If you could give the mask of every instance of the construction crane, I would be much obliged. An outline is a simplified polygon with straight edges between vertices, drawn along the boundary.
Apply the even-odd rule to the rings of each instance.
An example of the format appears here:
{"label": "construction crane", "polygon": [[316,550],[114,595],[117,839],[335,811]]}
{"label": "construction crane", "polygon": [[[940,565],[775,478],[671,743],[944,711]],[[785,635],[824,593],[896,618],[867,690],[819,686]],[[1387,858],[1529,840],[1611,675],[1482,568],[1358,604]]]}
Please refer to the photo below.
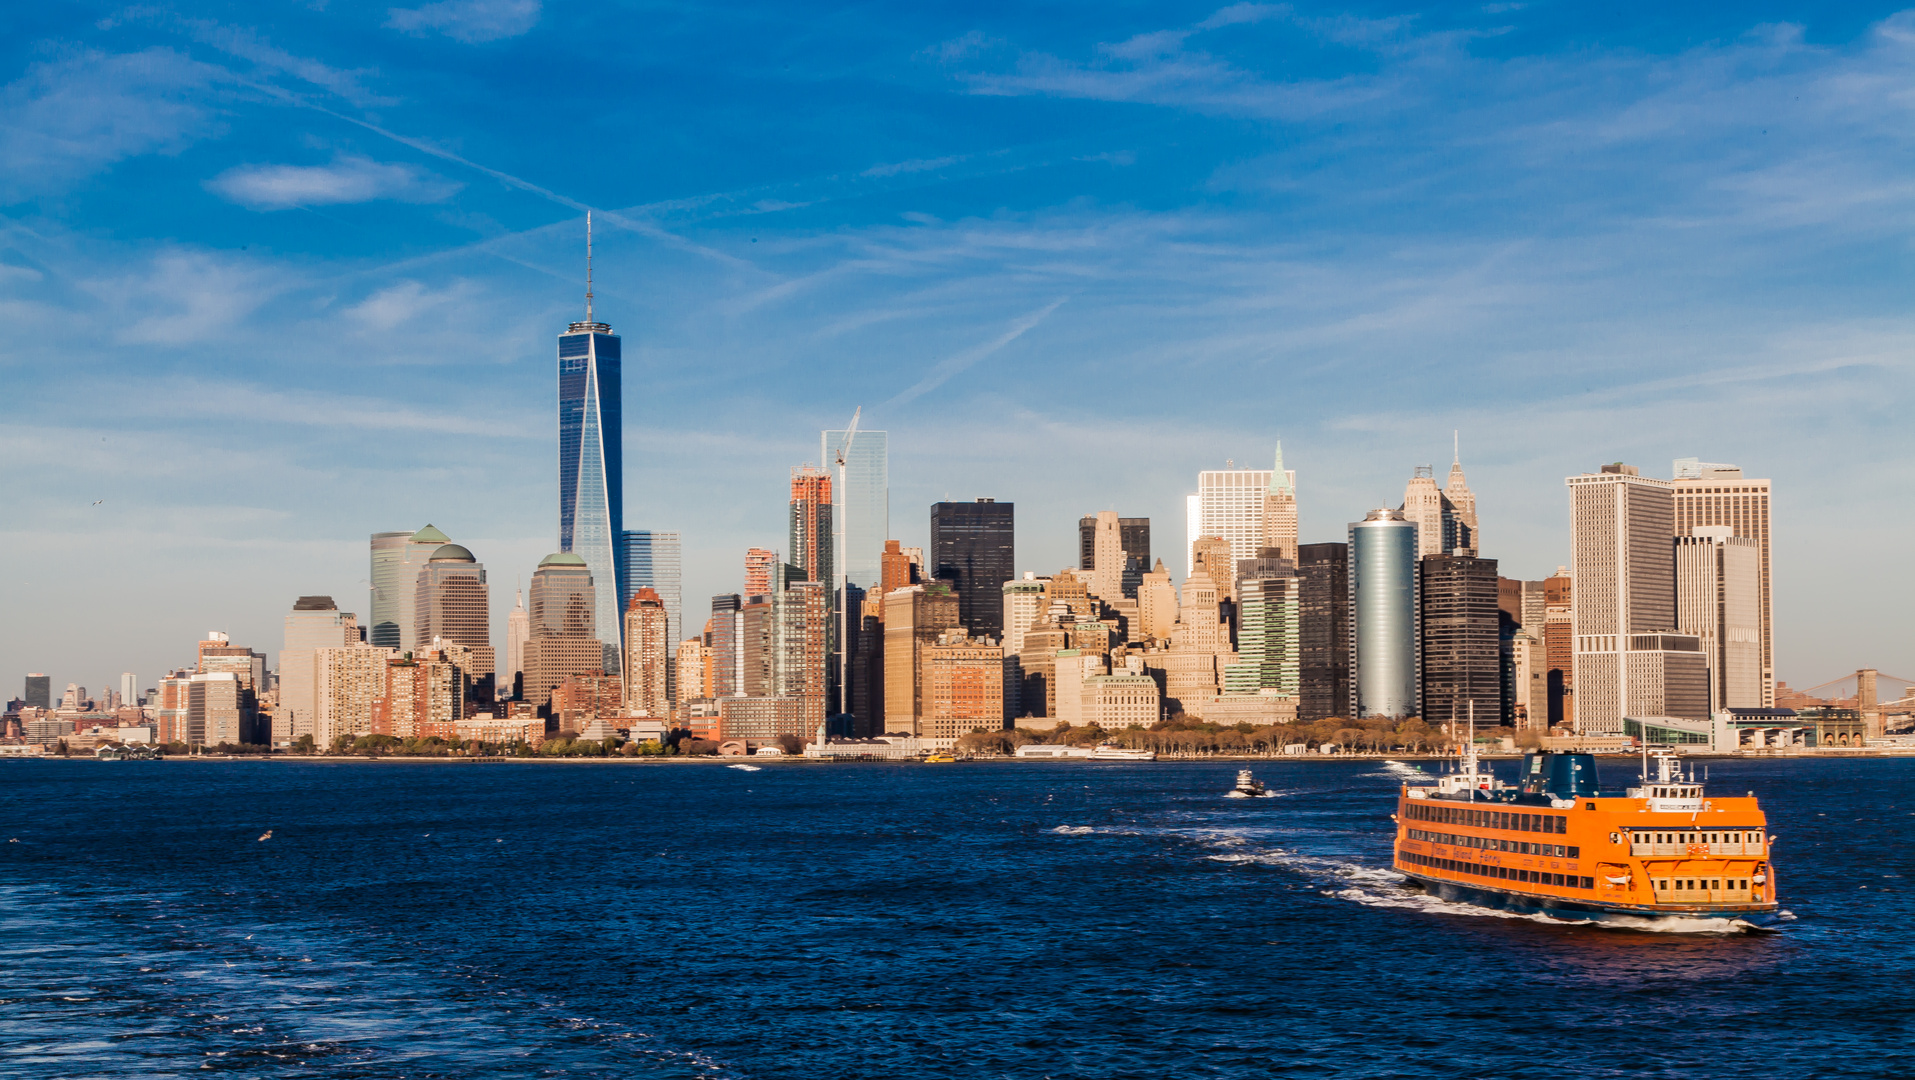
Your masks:
{"label": "construction crane", "polygon": [[848,523],[850,499],[845,486],[847,458],[861,418],[861,406],[858,406],[836,450],[835,461],[837,468],[838,502],[845,512],[834,516],[834,526],[842,537],[839,577],[838,603],[840,610],[840,624],[837,644],[840,656],[839,705],[841,714],[848,712],[849,686],[849,637],[848,632],[850,616],[848,590],[848,569],[850,542]]}

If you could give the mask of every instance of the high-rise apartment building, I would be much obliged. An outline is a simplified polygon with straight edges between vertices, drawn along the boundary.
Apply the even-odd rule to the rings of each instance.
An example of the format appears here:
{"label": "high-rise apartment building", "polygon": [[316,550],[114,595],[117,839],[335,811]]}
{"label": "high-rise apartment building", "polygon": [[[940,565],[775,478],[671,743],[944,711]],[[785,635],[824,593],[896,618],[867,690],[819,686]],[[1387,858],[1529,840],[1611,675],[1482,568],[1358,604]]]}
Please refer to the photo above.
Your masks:
{"label": "high-rise apartment building", "polygon": [[1695,535],[1697,527],[1730,526],[1735,537],[1755,541],[1758,551],[1758,608],[1762,694],[1761,707],[1775,706],[1770,539],[1772,481],[1744,477],[1739,466],[1701,462],[1691,457],[1674,461],[1675,536]]}
{"label": "high-rise apartment building", "polygon": [[888,518],[888,434],[884,431],[859,429],[846,447],[844,430],[822,431],[819,460],[827,470],[834,470],[840,448],[846,450],[842,485],[834,483],[832,513],[835,542],[831,565],[842,570],[851,584],[869,591],[881,581],[880,553],[890,533]]}
{"label": "high-rise apartment building", "polygon": [[[1692,707],[1687,693],[1665,694],[1663,686],[1640,683],[1703,662],[1699,643],[1685,649],[1676,640],[1673,482],[1641,476],[1636,468],[1618,463],[1604,466],[1600,472],[1567,478],[1572,508],[1572,616],[1576,725],[1584,734],[1621,734],[1625,717],[1668,716],[1707,717],[1706,669],[1700,714],[1643,712],[1643,708]],[[1638,652],[1684,652],[1680,657],[1636,656]]]}
{"label": "high-rise apartment building", "polygon": [[25,678],[23,693],[23,697],[28,708],[50,709],[52,706],[50,677],[44,673],[28,673]]}
{"label": "high-rise apartment building", "polygon": [[669,673],[671,662],[668,633],[669,619],[662,599],[655,590],[648,587],[638,589],[631,598],[625,617],[623,680],[624,708],[629,715],[663,718],[670,716]]}
{"label": "high-rise apartment building", "polygon": [[[668,625],[667,642],[676,641],[684,635],[682,587],[682,559],[680,534],[675,531],[628,530],[625,534],[623,571],[620,581],[625,593],[621,603],[623,610],[629,611],[630,599],[641,588],[653,589],[663,605]],[[668,682],[675,678],[675,671]]]}
{"label": "high-rise apartment building", "polygon": [[[1187,576],[1195,573],[1195,545],[1201,537],[1219,537],[1230,543],[1229,574],[1234,574],[1235,561],[1257,557],[1265,547],[1277,547],[1294,557],[1296,543],[1295,470],[1283,470],[1280,444],[1274,470],[1239,469],[1229,460],[1223,470],[1200,470],[1197,493],[1187,498]],[[1224,598],[1230,598],[1234,582],[1215,567],[1210,575]]]}
{"label": "high-rise apartment building", "polygon": [[832,560],[834,539],[832,520],[833,502],[832,479],[828,470],[813,467],[808,463],[791,469],[789,515],[789,556],[801,579],[825,583],[834,593],[836,589],[836,574]]}
{"label": "high-rise apartment building", "polygon": [[923,667],[925,647],[936,642],[941,633],[959,626],[961,605],[959,597],[947,582],[937,581],[888,592],[883,598],[884,668],[884,722],[887,733],[922,735],[925,711]]}
{"label": "high-rise apartment building", "polygon": [[1014,504],[981,497],[972,503],[940,502],[932,505],[930,519],[932,577],[949,583],[958,601],[960,623],[975,637],[1002,638],[1002,584],[1016,577]]}
{"label": "high-rise apartment building", "polygon": [[[582,555],[570,551],[547,555],[533,575],[529,591],[530,636],[526,644],[524,700],[542,708],[549,705],[552,688],[573,675],[603,673],[605,641],[598,637],[598,610],[603,591],[596,589],[592,571]],[[619,633],[614,629],[611,636],[616,642]]]}
{"label": "high-rise apartment building", "polygon": [[673,700],[674,705],[683,705],[691,701],[713,697],[708,684],[709,663],[707,647],[702,637],[686,638],[679,645],[675,658],[676,677],[672,686],[678,696]]}
{"label": "high-rise apartment building", "polygon": [[768,595],[772,592],[772,572],[777,559],[776,553],[766,549],[753,547],[747,550],[745,558],[744,573],[744,597]]}
{"label": "high-rise apartment building", "polygon": [[318,737],[318,649],[352,647],[360,643],[356,618],[351,612],[339,612],[331,596],[299,596],[285,620],[282,648],[278,654],[279,694],[273,717],[272,741],[280,746],[302,736]]}
{"label": "high-rise apartment building", "polygon": [[595,624],[604,635],[602,671],[617,674],[620,653],[621,601],[626,594],[619,573],[624,564],[621,338],[605,323],[594,321],[589,276],[589,227],[588,223],[588,280],[585,321],[571,323],[557,338],[559,507],[559,552],[580,555],[594,584]]}
{"label": "high-rise apartment building", "polygon": [[[320,747],[330,747],[342,736],[357,737],[373,733],[373,703],[385,692],[386,662],[398,655],[393,649],[358,643],[314,649],[315,687],[314,738]],[[163,685],[161,697],[167,696]]]}
{"label": "high-rise apartment building", "polygon": [[411,651],[422,651],[437,641],[451,642],[471,651],[472,657],[464,672],[471,680],[476,700],[491,701],[495,690],[496,652],[490,641],[489,592],[484,566],[462,545],[448,543],[435,550],[416,578],[414,609],[415,637],[406,647]]}
{"label": "high-rise apartment building", "polygon": [[1763,708],[1760,566],[1761,546],[1755,538],[1736,536],[1730,525],[1693,525],[1690,535],[1676,537],[1677,630],[1698,636],[1709,672],[1711,713],[1731,708]]}
{"label": "high-rise apartment building", "polygon": [[414,532],[387,532],[372,534],[370,545],[370,609],[367,638],[370,644],[404,651],[413,647],[417,637],[414,611],[418,574],[435,551],[450,541],[446,535],[430,524]]}
{"label": "high-rise apartment building", "polygon": [[1472,717],[1485,727],[1503,723],[1504,695],[1497,560],[1441,553],[1424,556],[1418,565],[1421,681],[1420,712],[1425,721],[1459,725]]}
{"label": "high-rise apartment building", "polygon": [[1300,668],[1298,717],[1307,723],[1334,717],[1349,718],[1351,678],[1349,611],[1349,546],[1341,543],[1319,543],[1298,547]]}
{"label": "high-rise apartment building", "polygon": [[1411,716],[1419,712],[1420,674],[1419,593],[1416,585],[1418,530],[1401,512],[1385,508],[1371,511],[1363,522],[1350,524],[1348,573],[1351,655],[1351,705],[1357,718]]}
{"label": "high-rise apartment building", "polygon": [[831,591],[828,583],[812,580],[789,580],[780,594],[776,612],[778,696],[800,698],[799,713],[810,731],[823,724],[827,715],[829,687],[831,683],[829,643],[831,639],[832,617]]}
{"label": "high-rise apartment building", "polygon": [[746,597],[739,612],[739,628],[741,647],[739,693],[749,697],[777,697],[779,648],[774,595],[769,589],[764,593]]}

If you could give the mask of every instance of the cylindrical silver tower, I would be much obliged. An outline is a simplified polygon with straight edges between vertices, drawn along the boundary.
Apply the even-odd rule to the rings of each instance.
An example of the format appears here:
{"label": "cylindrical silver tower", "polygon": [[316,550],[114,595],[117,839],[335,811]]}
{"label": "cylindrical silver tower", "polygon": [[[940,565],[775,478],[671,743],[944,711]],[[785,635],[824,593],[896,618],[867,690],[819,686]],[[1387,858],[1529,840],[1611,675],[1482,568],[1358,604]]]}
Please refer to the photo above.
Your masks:
{"label": "cylindrical silver tower", "polygon": [[1415,715],[1419,709],[1418,616],[1416,577],[1418,541],[1417,526],[1397,511],[1385,508],[1371,511],[1364,521],[1349,525],[1349,570],[1352,706],[1356,717]]}

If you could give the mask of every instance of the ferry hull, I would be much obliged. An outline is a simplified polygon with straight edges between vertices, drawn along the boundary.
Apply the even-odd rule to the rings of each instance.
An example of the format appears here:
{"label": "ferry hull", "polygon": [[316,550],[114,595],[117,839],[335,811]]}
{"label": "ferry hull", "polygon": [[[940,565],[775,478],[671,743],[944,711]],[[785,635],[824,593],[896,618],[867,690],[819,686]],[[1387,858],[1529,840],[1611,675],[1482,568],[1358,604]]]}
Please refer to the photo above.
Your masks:
{"label": "ferry hull", "polygon": [[1410,873],[1399,868],[1409,880],[1432,895],[1445,900],[1521,915],[1540,915],[1567,921],[1644,925],[1675,920],[1702,923],[1721,923],[1723,929],[1761,929],[1776,923],[1778,916],[1774,906],[1747,907],[1722,905],[1705,907],[1648,906],[1615,904],[1472,885]]}

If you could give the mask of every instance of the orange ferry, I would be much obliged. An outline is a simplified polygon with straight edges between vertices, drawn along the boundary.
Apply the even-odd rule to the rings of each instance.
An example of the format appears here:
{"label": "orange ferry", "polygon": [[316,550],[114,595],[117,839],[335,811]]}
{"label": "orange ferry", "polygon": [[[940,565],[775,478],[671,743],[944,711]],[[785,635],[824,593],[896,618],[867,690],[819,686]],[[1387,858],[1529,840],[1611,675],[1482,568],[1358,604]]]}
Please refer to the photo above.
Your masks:
{"label": "orange ferry", "polygon": [[1440,776],[1434,786],[1402,786],[1396,815],[1395,868],[1435,896],[1488,907],[1579,921],[1625,921],[1676,918],[1721,921],[1728,928],[1760,927],[1776,920],[1778,909],[1766,822],[1755,797],[1708,796],[1692,771],[1685,776],[1673,755],[1656,754],[1653,779],[1646,756],[1640,784],[1618,792],[1599,789],[1594,755],[1574,753],[1526,754],[1518,786],[1500,783],[1469,754],[1457,773]]}

